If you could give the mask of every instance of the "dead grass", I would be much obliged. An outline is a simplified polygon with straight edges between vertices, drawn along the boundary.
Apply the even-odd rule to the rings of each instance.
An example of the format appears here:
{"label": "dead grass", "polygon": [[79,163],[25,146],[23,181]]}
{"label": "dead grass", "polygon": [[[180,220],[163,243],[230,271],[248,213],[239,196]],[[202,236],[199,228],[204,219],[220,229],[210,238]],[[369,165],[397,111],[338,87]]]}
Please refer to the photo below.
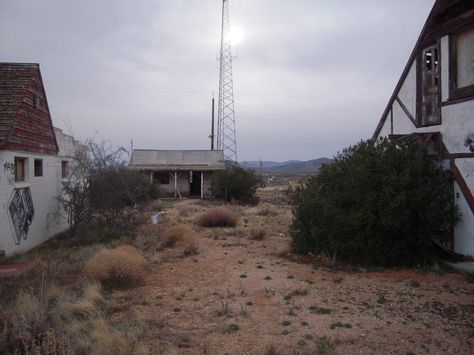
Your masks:
{"label": "dead grass", "polygon": [[225,207],[214,208],[209,210],[205,213],[199,217],[197,223],[204,227],[235,227],[237,223],[238,218],[232,211]]}
{"label": "dead grass", "polygon": [[133,353],[137,345],[137,333],[141,340],[145,335],[146,325],[142,326],[139,332],[136,325],[124,331],[113,327],[106,317],[107,304],[102,296],[100,284],[96,283],[84,283],[77,293],[63,289],[60,293],[55,285],[41,293],[45,296],[41,297],[30,291],[23,291],[18,294],[12,306],[5,310],[1,310],[0,337],[0,353],[62,354],[104,354],[108,353],[123,354]]}
{"label": "dead grass", "polygon": [[186,256],[191,256],[199,254],[199,244],[196,237],[189,235],[185,237],[183,244],[183,255]]}
{"label": "dead grass", "polygon": [[285,245],[280,245],[275,249],[275,253],[274,254],[279,257],[286,258],[291,254],[292,250],[291,245],[289,244],[283,244]]}
{"label": "dead grass", "polygon": [[172,226],[163,230],[160,236],[161,245],[168,248],[173,247],[180,241],[187,236],[193,233],[192,229],[187,226],[181,225],[175,225],[177,226]]}
{"label": "dead grass", "polygon": [[146,204],[142,207],[144,211],[149,212],[157,212],[163,210],[163,203],[161,200],[157,199],[158,200],[154,200]]}
{"label": "dead grass", "polygon": [[250,235],[249,239],[254,240],[258,240],[260,241],[265,239],[266,235],[266,230],[262,228],[252,228],[250,231]]}
{"label": "dead grass", "polygon": [[109,286],[117,287],[126,286],[139,281],[142,277],[146,265],[146,261],[136,248],[129,246],[121,246],[114,249],[101,251],[92,258],[84,267],[84,273],[99,280]]}
{"label": "dead grass", "polygon": [[183,204],[185,205],[180,205],[176,207],[177,212],[178,210],[178,215],[181,217],[189,217],[196,213],[200,210],[199,207],[196,206],[192,204]]}
{"label": "dead grass", "polygon": [[277,215],[278,213],[275,207],[272,205],[268,203],[263,203],[258,206],[257,214],[258,216],[273,217]]}

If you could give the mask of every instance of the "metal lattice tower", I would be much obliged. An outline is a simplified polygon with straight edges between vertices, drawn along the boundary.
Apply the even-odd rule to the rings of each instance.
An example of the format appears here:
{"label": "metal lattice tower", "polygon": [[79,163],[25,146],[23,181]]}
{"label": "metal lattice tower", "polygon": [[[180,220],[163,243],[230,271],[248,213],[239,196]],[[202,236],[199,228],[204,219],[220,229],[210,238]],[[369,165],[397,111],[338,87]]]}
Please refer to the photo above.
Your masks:
{"label": "metal lattice tower", "polygon": [[220,57],[219,92],[218,111],[217,134],[217,150],[224,150],[224,159],[237,163],[237,152],[235,124],[233,85],[232,66],[232,55],[229,16],[229,0],[223,0]]}

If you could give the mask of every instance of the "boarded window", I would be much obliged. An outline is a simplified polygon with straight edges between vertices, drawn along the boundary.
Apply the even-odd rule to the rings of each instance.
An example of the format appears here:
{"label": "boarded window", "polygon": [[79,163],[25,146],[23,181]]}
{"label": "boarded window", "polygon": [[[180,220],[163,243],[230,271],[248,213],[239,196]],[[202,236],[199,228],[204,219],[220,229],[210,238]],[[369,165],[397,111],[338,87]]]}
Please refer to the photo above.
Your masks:
{"label": "boarded window", "polygon": [[153,181],[154,183],[158,183],[162,185],[168,185],[170,182],[170,177],[169,173],[167,173],[155,172],[153,175]]}
{"label": "boarded window", "polygon": [[26,159],[24,158],[15,157],[15,181],[17,182],[21,182],[25,181],[26,177],[26,170],[25,172],[26,164]]}
{"label": "boarded window", "polygon": [[422,125],[429,125],[438,124],[441,122],[440,107],[440,88],[440,76],[439,53],[439,48],[437,44],[426,48],[422,51],[421,80],[421,121]]}
{"label": "boarded window", "polygon": [[451,94],[451,98],[466,97],[474,95],[474,27],[452,36],[450,43],[451,45]]}
{"label": "boarded window", "polygon": [[61,161],[61,176],[62,178],[66,178],[68,177],[69,169],[69,163],[70,162],[62,160],[64,161]]}
{"label": "boarded window", "polygon": [[43,160],[39,159],[35,159],[34,162],[34,175],[35,177],[39,177],[43,176]]}

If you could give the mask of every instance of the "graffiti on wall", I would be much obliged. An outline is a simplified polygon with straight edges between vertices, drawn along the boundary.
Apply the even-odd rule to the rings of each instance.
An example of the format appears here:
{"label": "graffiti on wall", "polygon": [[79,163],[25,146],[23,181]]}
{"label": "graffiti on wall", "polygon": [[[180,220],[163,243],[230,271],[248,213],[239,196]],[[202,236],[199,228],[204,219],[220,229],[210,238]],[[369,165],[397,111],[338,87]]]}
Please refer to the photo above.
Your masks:
{"label": "graffiti on wall", "polygon": [[464,143],[465,147],[468,147],[471,152],[474,152],[474,134],[471,133],[466,136]]}
{"label": "graffiti on wall", "polygon": [[15,179],[15,163],[5,162],[3,165],[5,175],[6,173],[7,183],[11,185],[14,183]]}
{"label": "graffiti on wall", "polygon": [[14,189],[12,196],[8,205],[8,208],[13,229],[13,234],[16,245],[19,245],[22,239],[27,240],[29,228],[32,222],[34,214],[34,208],[30,188],[28,187],[22,188]]}

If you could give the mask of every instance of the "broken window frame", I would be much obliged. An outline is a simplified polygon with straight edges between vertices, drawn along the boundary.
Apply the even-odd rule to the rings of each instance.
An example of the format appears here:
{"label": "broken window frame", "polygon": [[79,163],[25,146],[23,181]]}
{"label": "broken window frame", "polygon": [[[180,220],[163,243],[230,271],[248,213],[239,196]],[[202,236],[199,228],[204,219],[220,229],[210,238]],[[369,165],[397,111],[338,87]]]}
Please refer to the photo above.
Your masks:
{"label": "broken window frame", "polygon": [[458,79],[458,55],[457,50],[458,38],[463,34],[469,31],[474,29],[474,27],[471,23],[470,25],[462,27],[461,29],[454,33],[450,35],[449,40],[449,50],[450,54],[449,63],[449,100],[470,99],[474,98],[474,84],[460,88],[458,88],[457,77]]}
{"label": "broken window frame", "polygon": [[[441,114],[441,56],[440,45],[438,41],[435,41],[428,44],[423,47],[417,61],[417,79],[418,83],[417,88],[417,98],[418,103],[417,108],[417,122],[420,127],[439,125],[442,123]],[[427,62],[427,53],[431,53],[431,62]]]}
{"label": "broken window frame", "polygon": [[23,157],[14,157],[15,167],[14,173],[15,181],[16,182],[25,182],[26,180],[26,171],[27,163],[28,159]]}

